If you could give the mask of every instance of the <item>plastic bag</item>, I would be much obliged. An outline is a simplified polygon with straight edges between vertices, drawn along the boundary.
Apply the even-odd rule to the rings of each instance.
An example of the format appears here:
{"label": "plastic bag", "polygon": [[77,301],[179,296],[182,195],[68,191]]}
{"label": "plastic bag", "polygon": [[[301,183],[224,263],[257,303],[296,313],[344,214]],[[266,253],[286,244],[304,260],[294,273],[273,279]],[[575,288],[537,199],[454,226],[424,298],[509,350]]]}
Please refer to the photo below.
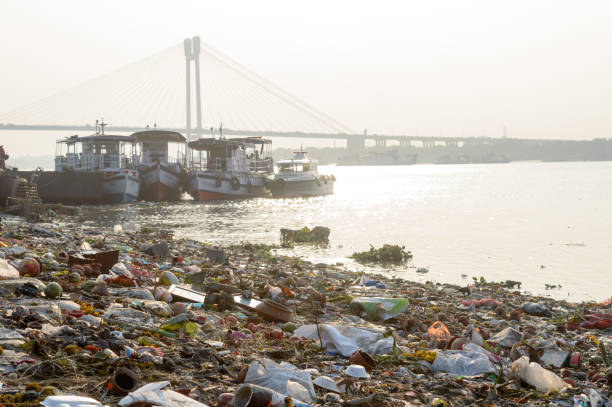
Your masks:
{"label": "plastic bag", "polygon": [[40,404],[46,407],[102,407],[102,404],[98,401],[92,398],[69,395],[62,396],[50,396],[46,398]]}
{"label": "plastic bag", "polygon": [[292,335],[297,338],[303,338],[319,340],[319,332],[320,334],[324,349],[329,352],[340,353],[342,356],[349,357],[357,350],[362,350],[372,355],[379,354],[388,354],[392,352],[393,348],[393,338],[385,338],[382,332],[355,327],[320,324],[318,331],[315,324],[300,326]]}
{"label": "plastic bag", "polygon": [[460,376],[473,376],[496,371],[488,356],[482,353],[473,351],[451,351],[438,352],[435,359],[432,364],[433,371],[441,371]]}
{"label": "plastic bag", "polygon": [[391,298],[369,297],[360,297],[352,300],[350,306],[353,308],[364,310],[370,318],[377,320],[386,320],[397,316],[404,312],[409,305],[409,300],[406,298]]}
{"label": "plastic bag", "polygon": [[280,365],[269,359],[256,360],[250,364],[244,382],[257,385],[271,389],[280,393],[305,402],[310,403],[316,399],[316,395],[309,372],[301,370],[291,366],[286,365]]}

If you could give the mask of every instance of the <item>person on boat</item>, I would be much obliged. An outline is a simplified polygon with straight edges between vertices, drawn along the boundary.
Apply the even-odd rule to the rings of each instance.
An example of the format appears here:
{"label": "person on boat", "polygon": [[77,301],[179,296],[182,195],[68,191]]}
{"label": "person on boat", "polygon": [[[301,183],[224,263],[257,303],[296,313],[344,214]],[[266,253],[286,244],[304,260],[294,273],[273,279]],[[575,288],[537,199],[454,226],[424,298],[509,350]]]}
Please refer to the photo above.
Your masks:
{"label": "person on boat", "polygon": [[6,170],[6,160],[9,159],[9,155],[7,154],[6,153],[3,146],[1,144],[0,147],[0,169]]}

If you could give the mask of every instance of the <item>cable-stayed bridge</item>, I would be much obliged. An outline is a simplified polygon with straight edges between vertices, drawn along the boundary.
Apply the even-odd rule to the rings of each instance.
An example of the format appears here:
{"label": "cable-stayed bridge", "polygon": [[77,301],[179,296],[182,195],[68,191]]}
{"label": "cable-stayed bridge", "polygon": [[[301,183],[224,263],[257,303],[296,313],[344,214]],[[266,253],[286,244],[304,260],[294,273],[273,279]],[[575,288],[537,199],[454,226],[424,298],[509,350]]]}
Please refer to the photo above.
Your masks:
{"label": "cable-stayed bridge", "polygon": [[[348,126],[304,102],[205,43],[194,37],[151,56],[71,88],[18,108],[0,114],[0,130],[93,130],[95,120],[101,117],[112,124],[108,129],[118,131],[137,131],[157,123],[161,128],[177,130],[192,138],[205,135],[223,123],[224,135],[231,135],[328,139],[345,139],[350,150],[364,149],[366,139],[374,140],[377,147],[384,147],[388,141],[397,141],[401,147],[408,147],[416,141],[426,148],[434,147],[437,142],[452,146],[476,138],[470,137],[435,137],[363,134],[358,134]],[[545,142],[550,140],[531,140]],[[490,141],[500,140],[484,138]]]}

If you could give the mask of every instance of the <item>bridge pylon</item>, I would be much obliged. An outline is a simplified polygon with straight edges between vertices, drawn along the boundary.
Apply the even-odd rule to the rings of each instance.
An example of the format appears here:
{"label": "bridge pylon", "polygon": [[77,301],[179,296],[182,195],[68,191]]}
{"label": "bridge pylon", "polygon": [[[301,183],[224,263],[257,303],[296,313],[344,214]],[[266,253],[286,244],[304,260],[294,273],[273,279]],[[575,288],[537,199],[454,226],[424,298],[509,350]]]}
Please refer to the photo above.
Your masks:
{"label": "bridge pylon", "polygon": [[194,61],[195,67],[195,84],[196,106],[196,129],[195,134],[199,137],[202,133],[201,103],[200,82],[200,66],[199,62],[200,48],[200,36],[195,36],[191,39],[188,38],[184,40],[184,51],[186,59],[186,119],[185,136],[190,141],[191,137],[191,61]]}

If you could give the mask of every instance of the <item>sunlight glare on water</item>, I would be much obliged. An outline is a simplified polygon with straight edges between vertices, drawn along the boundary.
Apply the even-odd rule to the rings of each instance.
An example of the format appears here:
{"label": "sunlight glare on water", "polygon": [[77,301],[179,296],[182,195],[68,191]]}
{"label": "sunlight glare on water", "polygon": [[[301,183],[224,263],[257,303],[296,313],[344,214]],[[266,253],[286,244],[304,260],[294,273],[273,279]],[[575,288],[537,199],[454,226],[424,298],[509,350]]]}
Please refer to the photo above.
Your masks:
{"label": "sunlight glare on water", "polygon": [[[123,207],[93,207],[87,210],[97,212],[107,226],[117,223],[128,225],[153,225],[174,230],[177,237],[187,237],[219,244],[246,242],[279,243],[279,229],[321,225],[331,227],[330,246],[326,248],[299,246],[293,249],[282,249],[279,253],[299,255],[316,262],[343,262],[356,271],[365,269],[347,258],[354,252],[389,243],[403,245],[415,255],[409,265],[385,270],[407,279],[467,284],[475,277],[483,276],[488,280],[519,280],[527,291],[573,300],[602,299],[611,296],[612,222],[612,162],[587,162],[553,163],[526,162],[522,163],[469,165],[423,165],[388,167],[322,167],[321,172],[336,174],[335,195],[303,199],[258,199],[201,203],[190,201],[160,204],[138,203],[127,210]],[[431,271],[423,275],[415,273],[417,267],[426,267]],[[560,289],[545,290],[545,284],[561,285]],[[382,268],[369,268],[380,273]]]}

